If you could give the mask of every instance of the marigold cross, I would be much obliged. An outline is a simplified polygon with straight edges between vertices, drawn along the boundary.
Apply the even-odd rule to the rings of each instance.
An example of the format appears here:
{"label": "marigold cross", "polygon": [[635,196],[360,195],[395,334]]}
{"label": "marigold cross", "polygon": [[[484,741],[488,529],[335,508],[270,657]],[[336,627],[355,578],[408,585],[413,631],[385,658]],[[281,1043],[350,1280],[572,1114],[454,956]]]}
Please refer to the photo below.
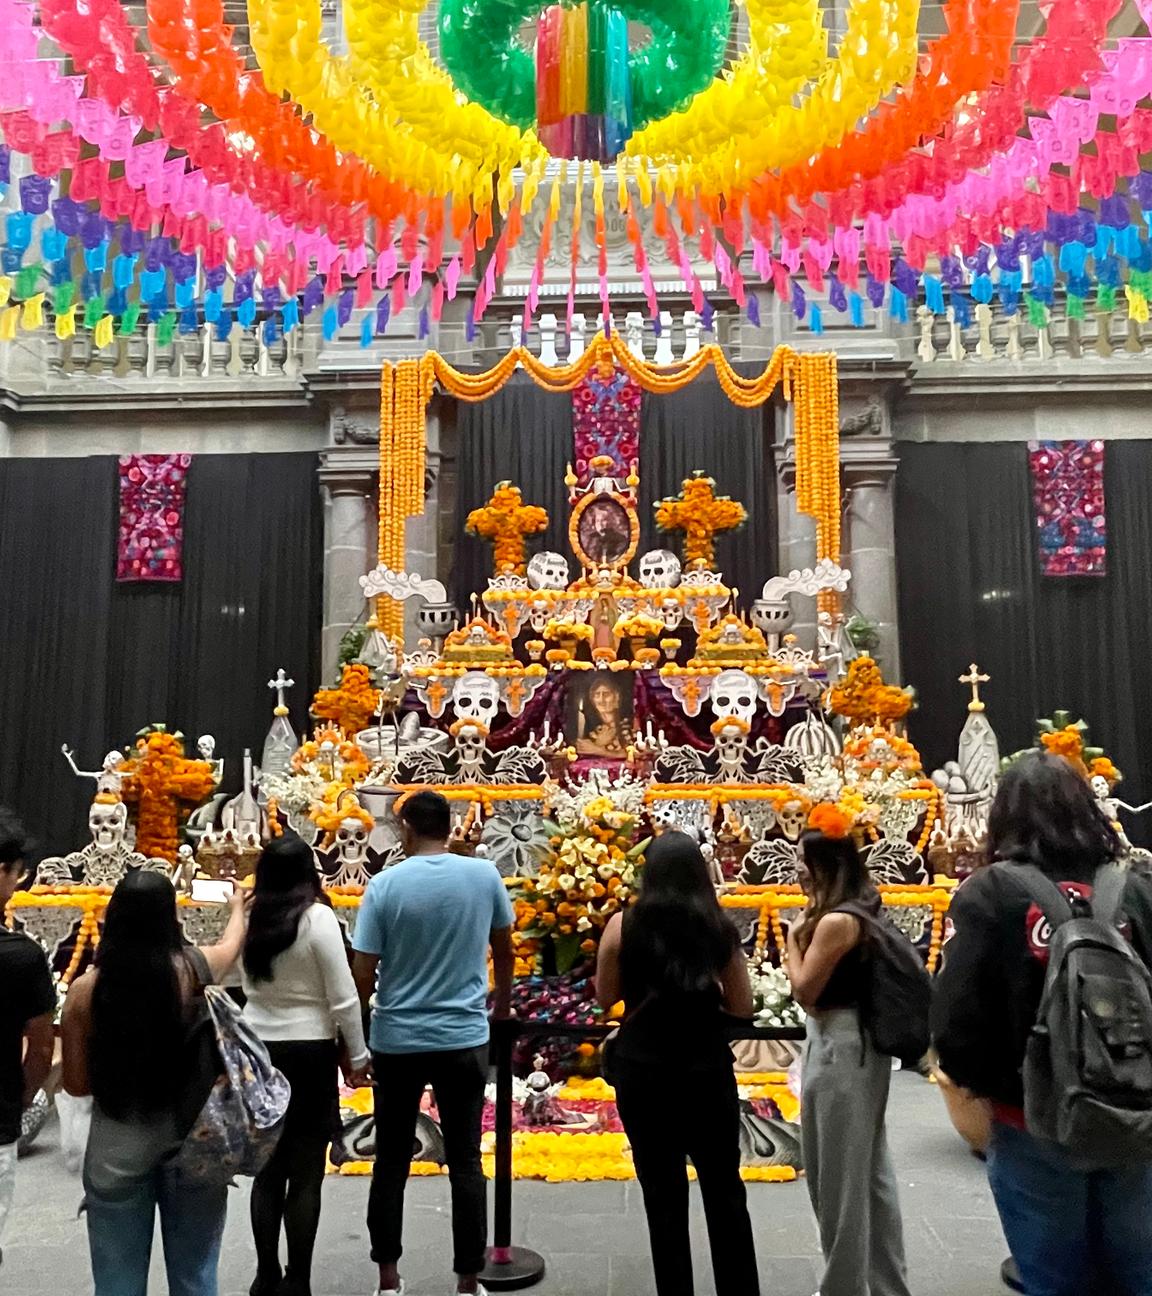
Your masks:
{"label": "marigold cross", "polygon": [[679,531],[684,533],[684,557],[686,564],[710,569],[715,562],[714,545],[716,535],[739,527],[747,520],[747,513],[743,505],[727,497],[715,495],[715,480],[698,474],[683,481],[680,496],[667,498],[656,503],[656,525],[663,531]]}
{"label": "marigold cross", "polygon": [[523,504],[520,488],[507,482],[501,482],[486,505],[471,512],[466,520],[466,531],[493,543],[496,574],[524,575],[526,571],[525,552],[525,537],[545,531],[548,524],[548,513],[541,507]]}
{"label": "marigold cross", "polygon": [[164,858],[175,864],[177,858],[179,826],[188,813],[215,791],[216,777],[209,761],[185,759],[182,740],[179,735],[155,730],[141,738],[137,745],[138,755],[124,765],[123,799],[136,807],[136,850],[145,856]]}

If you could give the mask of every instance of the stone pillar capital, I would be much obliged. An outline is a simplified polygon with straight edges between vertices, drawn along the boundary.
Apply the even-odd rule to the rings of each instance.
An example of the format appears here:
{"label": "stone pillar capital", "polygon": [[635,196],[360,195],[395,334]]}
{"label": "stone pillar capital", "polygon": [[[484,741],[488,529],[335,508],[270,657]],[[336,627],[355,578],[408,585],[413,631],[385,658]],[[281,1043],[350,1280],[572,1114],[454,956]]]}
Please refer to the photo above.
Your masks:
{"label": "stone pillar capital", "polygon": [[346,445],[327,449],[320,452],[320,462],[318,476],[321,483],[331,495],[374,495],[379,468],[378,455],[376,451],[357,445]]}

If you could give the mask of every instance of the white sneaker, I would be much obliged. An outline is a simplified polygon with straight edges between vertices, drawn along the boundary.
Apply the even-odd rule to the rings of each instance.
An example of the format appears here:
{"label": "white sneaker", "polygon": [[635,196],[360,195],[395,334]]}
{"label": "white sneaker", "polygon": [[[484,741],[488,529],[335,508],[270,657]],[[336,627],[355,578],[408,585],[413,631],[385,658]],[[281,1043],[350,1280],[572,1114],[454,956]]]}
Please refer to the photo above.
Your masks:
{"label": "white sneaker", "polygon": [[395,1288],[382,1289],[378,1288],[374,1291],[373,1296],[405,1296],[406,1287],[403,1279],[400,1279],[399,1286]]}
{"label": "white sneaker", "polygon": [[[475,1296],[489,1296],[488,1290],[486,1288],[482,1283],[478,1283],[476,1290]],[[452,1296],[462,1296],[458,1291],[454,1291]]]}

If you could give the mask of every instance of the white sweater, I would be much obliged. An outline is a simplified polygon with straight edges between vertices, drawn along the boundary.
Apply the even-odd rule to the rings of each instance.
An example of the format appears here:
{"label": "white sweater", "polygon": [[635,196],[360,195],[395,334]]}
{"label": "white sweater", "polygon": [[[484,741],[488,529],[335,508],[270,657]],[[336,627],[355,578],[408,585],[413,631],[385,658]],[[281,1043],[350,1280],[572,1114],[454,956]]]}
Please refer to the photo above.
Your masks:
{"label": "white sweater", "polygon": [[341,1035],[354,1064],[368,1058],[358,994],[350,971],[339,921],[328,906],[316,903],[302,917],[295,942],[272,960],[272,980],[255,982],[242,970],[242,986],[247,998],[245,1015],[261,1040],[278,1042],[333,1039]]}

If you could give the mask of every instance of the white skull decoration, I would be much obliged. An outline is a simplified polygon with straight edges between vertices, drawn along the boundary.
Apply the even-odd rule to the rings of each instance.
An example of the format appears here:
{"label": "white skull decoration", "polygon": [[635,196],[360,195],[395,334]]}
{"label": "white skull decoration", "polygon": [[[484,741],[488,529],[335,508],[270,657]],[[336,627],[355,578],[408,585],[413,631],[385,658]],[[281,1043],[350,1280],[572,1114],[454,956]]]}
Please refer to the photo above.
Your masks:
{"label": "white skull decoration", "polygon": [[1094,775],[1090,781],[1091,789],[1097,800],[1102,802],[1106,800],[1110,797],[1110,789],[1107,781],[1102,775]]}
{"label": "white skull decoration", "polygon": [[528,563],[527,576],[530,587],[535,590],[565,590],[569,583],[569,563],[560,553],[546,551],[535,554]]}
{"label": "white skull decoration", "polygon": [[792,800],[785,803],[777,813],[778,822],[786,838],[792,842],[796,842],[800,837],[804,829],[807,819],[804,803],[798,800]]}
{"label": "white skull decoration", "polygon": [[458,718],[470,720],[490,729],[497,713],[500,691],[498,683],[482,671],[469,671],[456,680],[452,692],[452,701]]}
{"label": "white skull decoration", "polygon": [[729,669],[721,672],[713,683],[710,696],[710,704],[718,718],[736,717],[750,724],[754,716],[758,694],[757,681],[746,672],[738,669]]}
{"label": "white skull decoration", "polygon": [[356,817],[349,817],[341,821],[335,835],[335,845],[344,870],[349,870],[363,863],[367,853],[369,828],[362,820]]}
{"label": "white skull decoration", "polygon": [[456,752],[460,763],[461,771],[470,771],[477,775],[482,769],[486,748],[484,731],[471,724],[462,724],[455,731]]}
{"label": "white skull decoration", "polygon": [[199,757],[203,760],[208,761],[213,761],[216,743],[214,736],[210,734],[206,734],[197,739],[197,749]]}
{"label": "white skull decoration", "polygon": [[716,755],[727,772],[742,765],[747,751],[748,737],[742,727],[725,723],[716,734]]}
{"label": "white skull decoration", "polygon": [[88,821],[94,845],[100,852],[113,851],[122,843],[127,825],[127,807],[120,801],[113,802],[96,800],[92,804],[89,812]]}
{"label": "white skull decoration", "polygon": [[639,559],[639,578],[642,586],[650,589],[673,588],[680,583],[682,569],[680,560],[671,550],[657,549],[646,553]]}

